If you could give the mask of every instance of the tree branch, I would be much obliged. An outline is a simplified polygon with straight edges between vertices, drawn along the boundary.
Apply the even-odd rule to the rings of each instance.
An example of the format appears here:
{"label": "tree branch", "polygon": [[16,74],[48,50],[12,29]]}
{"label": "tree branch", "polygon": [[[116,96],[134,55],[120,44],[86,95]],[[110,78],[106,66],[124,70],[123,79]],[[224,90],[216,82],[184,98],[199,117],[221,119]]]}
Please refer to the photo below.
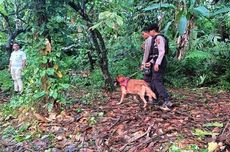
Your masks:
{"label": "tree branch", "polygon": [[78,3],[76,3],[72,1],[71,0],[68,4],[69,6],[73,8],[76,12],[79,12],[83,19],[88,22],[92,23],[92,21],[91,21],[86,13],[84,13],[84,11],[80,4]]}
{"label": "tree branch", "polygon": [[7,26],[6,26],[9,34],[13,32],[11,30],[10,27],[9,17],[4,14],[5,13],[0,12],[0,14],[5,20],[7,24]]}

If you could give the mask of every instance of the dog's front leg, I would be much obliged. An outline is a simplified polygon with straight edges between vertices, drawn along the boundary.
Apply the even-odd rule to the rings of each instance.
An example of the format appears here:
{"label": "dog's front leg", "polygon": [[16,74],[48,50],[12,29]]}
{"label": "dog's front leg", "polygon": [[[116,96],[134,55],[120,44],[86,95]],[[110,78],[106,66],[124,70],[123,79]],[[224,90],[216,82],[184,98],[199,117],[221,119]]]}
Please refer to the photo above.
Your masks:
{"label": "dog's front leg", "polygon": [[121,97],[120,102],[117,103],[118,105],[122,103],[124,99],[125,96],[126,95],[122,93]]}
{"label": "dog's front leg", "polygon": [[126,90],[123,88],[121,88],[121,98],[119,103],[116,104],[121,104],[123,101],[126,94]]}

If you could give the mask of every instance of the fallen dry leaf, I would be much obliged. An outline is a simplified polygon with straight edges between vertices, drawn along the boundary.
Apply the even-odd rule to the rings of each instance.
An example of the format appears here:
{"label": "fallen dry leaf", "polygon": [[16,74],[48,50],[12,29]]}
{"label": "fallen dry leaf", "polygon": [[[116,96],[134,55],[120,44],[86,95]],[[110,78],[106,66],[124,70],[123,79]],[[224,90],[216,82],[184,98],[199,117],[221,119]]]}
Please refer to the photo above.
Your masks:
{"label": "fallen dry leaf", "polygon": [[39,114],[35,113],[34,114],[34,115],[38,121],[44,122],[48,122],[48,119],[45,117]]}

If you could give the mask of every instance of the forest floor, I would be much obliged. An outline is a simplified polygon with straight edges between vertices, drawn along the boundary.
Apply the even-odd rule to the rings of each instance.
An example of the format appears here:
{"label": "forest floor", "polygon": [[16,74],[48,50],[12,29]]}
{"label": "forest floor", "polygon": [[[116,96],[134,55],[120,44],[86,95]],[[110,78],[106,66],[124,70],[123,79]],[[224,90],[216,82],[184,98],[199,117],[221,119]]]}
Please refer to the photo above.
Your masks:
{"label": "forest floor", "polygon": [[[83,152],[138,152],[165,152],[167,151],[176,152],[184,150],[191,151],[204,151],[211,150],[228,152],[230,148],[230,92],[226,91],[215,91],[205,88],[197,89],[169,89],[174,106],[171,111],[164,112],[156,107],[149,105],[147,109],[143,109],[143,102],[134,101],[131,96],[125,99],[124,103],[120,105],[115,104],[119,101],[120,95],[118,91],[112,93],[103,93],[103,101],[95,101],[88,104],[83,104],[77,100],[79,96],[72,92],[69,93],[72,98],[76,98],[76,102],[63,109],[60,113],[52,112],[45,116],[37,113],[31,108],[19,108],[17,116],[11,115],[7,117],[1,117],[0,122],[0,151],[5,152],[18,152],[33,151],[60,152],[58,151],[72,152],[76,151]],[[11,97],[0,94],[0,100],[1,106],[7,102]]]}

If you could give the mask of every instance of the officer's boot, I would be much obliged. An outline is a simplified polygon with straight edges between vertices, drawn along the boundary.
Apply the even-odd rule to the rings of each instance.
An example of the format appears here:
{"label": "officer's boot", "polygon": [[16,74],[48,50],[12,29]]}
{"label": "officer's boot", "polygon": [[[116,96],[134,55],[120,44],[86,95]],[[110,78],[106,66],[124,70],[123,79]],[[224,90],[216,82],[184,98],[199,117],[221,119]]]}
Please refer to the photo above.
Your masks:
{"label": "officer's boot", "polygon": [[164,98],[164,102],[163,105],[166,105],[168,107],[172,107],[173,105],[171,101],[170,102],[169,98]]}

